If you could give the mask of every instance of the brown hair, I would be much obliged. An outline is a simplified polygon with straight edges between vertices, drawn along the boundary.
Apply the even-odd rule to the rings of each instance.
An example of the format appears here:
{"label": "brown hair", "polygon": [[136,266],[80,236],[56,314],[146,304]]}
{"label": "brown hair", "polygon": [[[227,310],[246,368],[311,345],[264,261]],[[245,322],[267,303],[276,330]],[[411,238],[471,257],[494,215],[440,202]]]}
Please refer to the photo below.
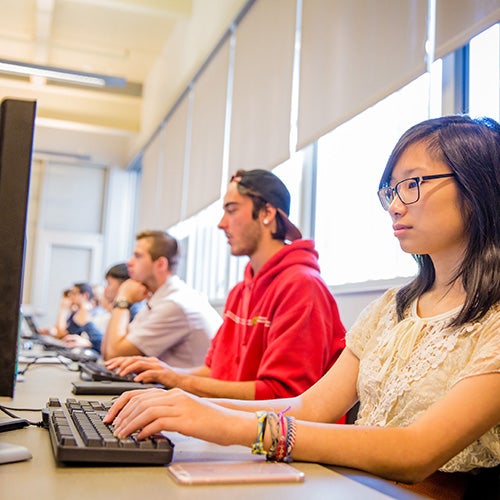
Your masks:
{"label": "brown hair", "polygon": [[136,240],[149,238],[151,242],[149,252],[153,261],[157,260],[159,257],[163,257],[167,258],[170,270],[174,273],[178,264],[179,254],[179,250],[177,240],[164,231],[158,230],[147,230],[139,232],[136,236]]}

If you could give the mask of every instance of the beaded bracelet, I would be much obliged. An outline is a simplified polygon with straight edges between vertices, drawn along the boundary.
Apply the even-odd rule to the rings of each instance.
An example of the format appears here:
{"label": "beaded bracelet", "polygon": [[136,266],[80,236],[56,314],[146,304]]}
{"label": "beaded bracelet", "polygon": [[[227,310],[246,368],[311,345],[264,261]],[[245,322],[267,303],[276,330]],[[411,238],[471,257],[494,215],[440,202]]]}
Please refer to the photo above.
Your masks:
{"label": "beaded bracelet", "polygon": [[265,430],[268,413],[265,411],[257,411],[256,414],[258,423],[258,427],[257,440],[253,444],[251,450],[253,454],[267,454],[263,444]]}
{"label": "beaded bracelet", "polygon": [[284,418],[281,423],[281,432],[278,444],[276,449],[275,458],[276,461],[284,461],[286,457],[287,449],[287,442],[286,440],[287,430],[286,428],[287,424]]}
{"label": "beaded bracelet", "polygon": [[291,454],[293,447],[295,443],[296,435],[296,428],[295,417],[287,416],[286,418],[288,426],[287,429],[287,438],[286,436],[287,448],[286,455],[284,459],[285,462],[289,462],[292,461]]}

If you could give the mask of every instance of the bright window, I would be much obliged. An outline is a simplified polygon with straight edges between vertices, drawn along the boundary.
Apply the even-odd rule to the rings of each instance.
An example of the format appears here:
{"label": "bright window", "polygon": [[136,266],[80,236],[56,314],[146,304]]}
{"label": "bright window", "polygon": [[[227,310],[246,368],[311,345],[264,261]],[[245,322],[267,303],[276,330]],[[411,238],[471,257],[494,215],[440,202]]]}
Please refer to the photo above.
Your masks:
{"label": "bright window", "polygon": [[499,121],[500,107],[500,25],[497,24],[492,27],[471,40],[470,45],[470,78],[469,82],[470,86],[469,107],[471,116],[488,116]]}
{"label": "bright window", "polygon": [[339,285],[415,275],[416,265],[411,256],[403,253],[392,233],[390,217],[381,207],[376,194],[380,178],[389,154],[402,133],[412,125],[429,117],[429,75],[424,75],[418,79],[339,127],[319,140],[316,209],[316,245],[319,252],[322,274],[329,285]]}
{"label": "bright window", "polygon": [[[308,223],[315,208],[314,237],[319,256],[322,274],[329,285],[365,288],[375,281],[406,278],[415,274],[417,268],[412,256],[402,252],[392,232],[390,217],[381,207],[376,194],[380,178],[389,155],[401,134],[411,126],[430,117],[442,115],[443,93],[451,82],[442,83],[442,60],[432,64],[431,73],[422,76],[319,139],[317,145],[317,164],[313,166],[311,158],[299,152],[274,170],[287,186],[292,198],[290,219],[300,227],[310,227]],[[186,280],[197,289],[207,294],[213,302],[223,302],[227,293],[242,276],[248,257],[231,257],[224,233],[216,227],[222,213],[222,199],[190,219],[179,223],[169,230],[173,235],[182,240],[186,259]],[[500,94],[500,30],[497,24],[473,39],[470,44],[470,75],[460,75],[465,80],[469,78],[469,93],[470,112],[472,116],[486,115],[499,120]],[[310,181],[313,168],[317,168],[316,197],[312,193]],[[454,81],[451,86],[462,85],[461,81]]]}

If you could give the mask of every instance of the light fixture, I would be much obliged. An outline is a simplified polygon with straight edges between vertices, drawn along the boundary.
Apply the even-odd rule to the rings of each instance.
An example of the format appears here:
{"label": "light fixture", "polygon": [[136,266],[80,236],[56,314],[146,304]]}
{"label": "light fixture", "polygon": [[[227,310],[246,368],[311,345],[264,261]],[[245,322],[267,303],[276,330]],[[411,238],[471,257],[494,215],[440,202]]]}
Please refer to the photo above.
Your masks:
{"label": "light fixture", "polygon": [[20,62],[4,60],[0,58],[0,72],[19,75],[34,76],[44,77],[51,80],[55,80],[82,85],[101,87],[109,86],[118,87],[125,87],[126,81],[124,78],[92,73],[80,72],[66,69]]}

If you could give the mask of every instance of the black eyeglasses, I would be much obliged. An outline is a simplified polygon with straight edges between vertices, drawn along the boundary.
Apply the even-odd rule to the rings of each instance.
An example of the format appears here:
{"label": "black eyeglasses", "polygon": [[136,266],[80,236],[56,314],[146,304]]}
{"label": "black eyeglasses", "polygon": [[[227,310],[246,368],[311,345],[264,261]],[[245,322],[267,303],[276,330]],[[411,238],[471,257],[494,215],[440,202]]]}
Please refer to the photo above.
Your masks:
{"label": "black eyeglasses", "polygon": [[408,205],[415,203],[420,199],[420,185],[422,181],[437,179],[442,178],[455,177],[455,173],[447,173],[445,174],[440,174],[415,177],[404,179],[396,184],[394,187],[387,186],[382,188],[378,191],[378,196],[384,210],[388,210],[390,205],[394,199],[396,194],[403,204]]}

